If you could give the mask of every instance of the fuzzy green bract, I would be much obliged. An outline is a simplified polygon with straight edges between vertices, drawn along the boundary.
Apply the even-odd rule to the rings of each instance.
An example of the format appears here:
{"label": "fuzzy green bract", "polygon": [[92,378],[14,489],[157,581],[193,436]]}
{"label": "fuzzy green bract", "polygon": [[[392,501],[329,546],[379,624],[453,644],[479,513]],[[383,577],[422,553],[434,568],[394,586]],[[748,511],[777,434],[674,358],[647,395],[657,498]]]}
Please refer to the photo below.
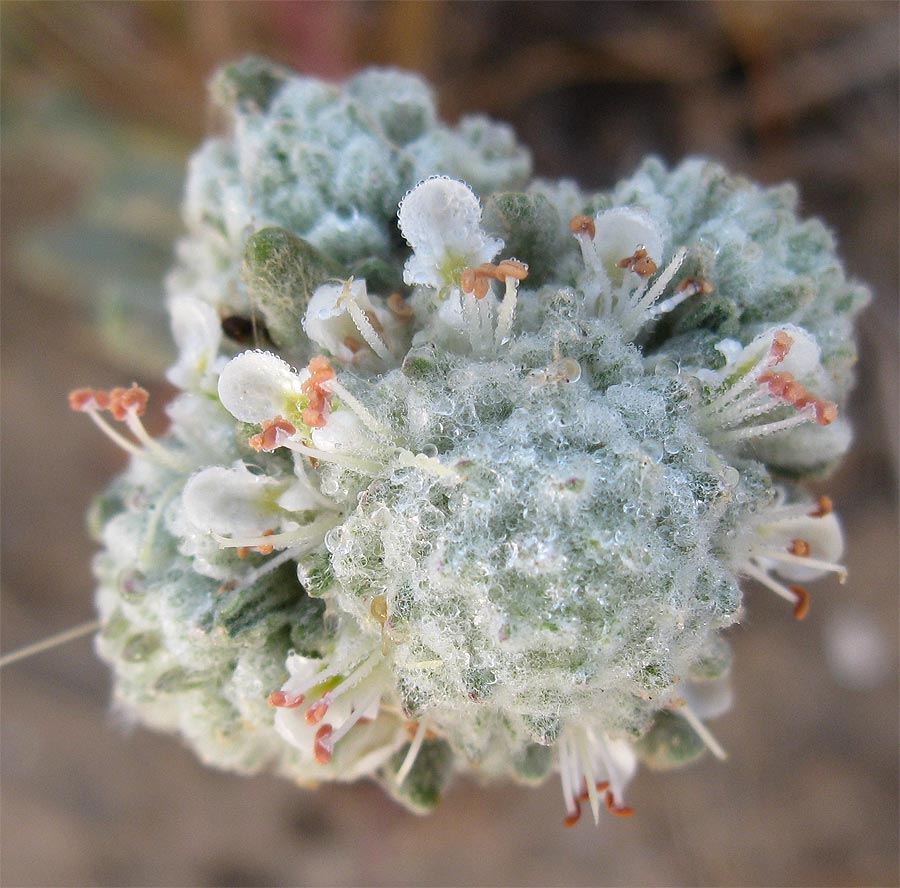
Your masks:
{"label": "fuzzy green bract", "polygon": [[[670,170],[654,159],[606,193],[532,178],[528,155],[508,127],[476,115],[451,128],[438,121],[430,88],[413,74],[367,70],[340,86],[298,76],[258,58],[226,66],[212,81],[212,96],[226,124],[191,160],[184,209],[187,230],[167,285],[178,356],[169,378],[181,391],[169,407],[172,428],[155,442],[143,433],[137,405],[120,394],[120,416],[135,437],[130,466],[94,508],[101,655],[115,670],[115,703],[139,722],[181,735],[208,764],[245,773],[272,770],[303,783],[372,777],[415,812],[429,810],[457,771],[536,784],[555,772],[561,780],[567,824],[577,821],[583,803],[627,815],[623,792],[638,763],[668,769],[721,749],[705,723],[729,708],[730,652],[721,632],[741,618],[743,579],[773,591],[801,618],[810,604],[805,583],[829,571],[843,576],[841,529],[826,497],[815,500],[798,484],[829,472],[851,441],[843,411],[855,358],[851,327],[867,291],[846,279],[824,226],[797,218],[793,187],[762,188],[697,158]],[[100,424],[106,394],[76,399]]]}

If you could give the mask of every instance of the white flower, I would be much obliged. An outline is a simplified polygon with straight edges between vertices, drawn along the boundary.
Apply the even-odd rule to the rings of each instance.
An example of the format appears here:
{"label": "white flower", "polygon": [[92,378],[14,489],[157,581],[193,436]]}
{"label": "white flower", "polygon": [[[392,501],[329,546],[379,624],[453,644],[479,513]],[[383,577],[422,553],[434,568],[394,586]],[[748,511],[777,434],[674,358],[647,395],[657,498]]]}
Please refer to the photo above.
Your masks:
{"label": "white flower", "polygon": [[647,323],[672,310],[684,301],[699,292],[708,292],[709,284],[703,281],[684,281],[668,299],[660,301],[684,261],[687,251],[683,248],[676,251],[666,266],[659,270],[666,251],[667,236],[661,227],[644,211],[627,207],[618,207],[597,214],[594,218],[576,215],[569,226],[579,243],[585,268],[579,283],[588,312],[602,316],[611,316],[620,324],[627,339],[632,340]]}
{"label": "white flower", "polygon": [[665,234],[648,214],[640,210],[628,207],[618,207],[597,214],[594,219],[595,233],[594,240],[600,257],[611,275],[619,262],[633,256],[639,248],[645,249],[648,257],[660,265],[664,256],[666,242]]}
{"label": "white flower", "polygon": [[256,535],[281,523],[284,516],[277,499],[285,492],[285,483],[270,477],[252,474],[241,461],[228,468],[219,466],[202,469],[189,479],[182,495],[185,516],[196,529],[208,533],[245,536]]}
{"label": "white flower", "polygon": [[417,284],[438,288],[458,284],[462,271],[491,261],[503,247],[503,241],[486,236],[481,227],[481,207],[478,198],[465,183],[445,177],[435,177],[422,181],[406,195],[400,203],[398,217],[400,230],[414,252],[404,266],[404,281],[409,285]]}
{"label": "white flower", "polygon": [[391,320],[388,312],[374,305],[368,294],[365,279],[351,280],[344,282],[323,284],[313,293],[302,322],[303,328],[310,340],[345,365],[356,363],[371,350],[383,360],[391,363],[392,357],[380,333]]}
{"label": "white flower", "polygon": [[347,451],[376,454],[385,449],[383,445],[374,440],[359,417],[350,409],[339,409],[331,412],[324,426],[312,429],[311,434],[313,445],[320,450],[327,452]]}
{"label": "white flower", "polygon": [[[785,325],[762,333],[743,349],[734,340],[725,340],[717,347],[726,359],[725,367],[718,371],[698,371],[693,374],[707,383],[710,390],[706,401],[696,412],[698,424],[718,447],[738,445],[748,440],[774,434],[812,421],[823,427],[829,425],[837,418],[837,405],[814,394],[806,385],[823,383],[825,375],[820,363],[820,352],[816,341],[807,331],[793,325]],[[784,408],[793,408],[794,413],[784,418]]]}
{"label": "white flower", "polygon": [[270,696],[270,703],[277,708],[274,725],[282,737],[299,751],[304,760],[317,763],[325,769],[322,777],[348,781],[371,775],[408,740],[401,719],[381,709],[382,696],[389,691],[389,676],[378,653],[370,654],[343,676],[323,661],[299,656],[292,652],[287,658],[289,677],[280,690]]}
{"label": "white flower", "polygon": [[188,390],[215,391],[215,375],[221,368],[221,363],[217,359],[222,337],[220,319],[211,305],[193,297],[182,296],[170,299],[169,306],[172,333],[178,350],[178,360],[167,372],[168,380],[180,388]]}
{"label": "white flower", "polygon": [[809,594],[803,586],[786,585],[774,577],[773,573],[791,582],[807,582],[830,572],[837,574],[842,583],[846,577],[846,569],[838,563],[843,554],[844,542],[842,530],[828,498],[821,496],[817,503],[784,504],[784,494],[780,491],[778,500],[759,514],[736,540],[733,546],[734,569],[739,574],[753,578],[794,605],[794,615],[803,620],[809,609]]}
{"label": "white flower", "polygon": [[296,406],[302,395],[302,384],[310,376],[306,369],[299,374],[284,360],[269,352],[247,351],[235,357],[225,366],[219,378],[218,393],[223,406],[240,421],[250,423],[260,423],[278,416],[295,417],[297,410]]}
{"label": "white flower", "polygon": [[611,738],[597,725],[585,723],[565,726],[558,742],[559,769],[566,809],[565,825],[572,826],[580,819],[582,801],[589,801],[595,822],[598,822],[600,800],[604,799],[608,812],[621,816],[629,816],[633,810],[623,805],[625,787],[637,770],[637,757],[627,741]]}

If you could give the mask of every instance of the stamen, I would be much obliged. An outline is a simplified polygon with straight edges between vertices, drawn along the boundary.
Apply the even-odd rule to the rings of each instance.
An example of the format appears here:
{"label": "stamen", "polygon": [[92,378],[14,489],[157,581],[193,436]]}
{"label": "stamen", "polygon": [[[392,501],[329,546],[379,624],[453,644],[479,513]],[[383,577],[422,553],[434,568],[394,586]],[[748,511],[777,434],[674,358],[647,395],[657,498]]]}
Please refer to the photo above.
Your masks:
{"label": "stamen", "polygon": [[717,759],[723,761],[727,759],[727,754],[707,727],[686,703],[674,711],[687,721],[693,730]]}
{"label": "stamen", "polygon": [[569,231],[577,236],[582,235],[586,236],[588,239],[593,240],[596,234],[596,226],[593,218],[586,215],[577,215],[569,221]]}
{"label": "stamen", "polygon": [[345,282],[340,299],[346,306],[352,320],[360,334],[376,355],[384,361],[389,363],[393,361],[393,356],[374,326],[370,318],[361,309],[353,296],[351,288],[352,278]]}
{"label": "stamen", "polygon": [[510,275],[505,278],[505,290],[504,297],[499,310],[497,325],[495,333],[495,342],[498,347],[504,344],[508,339],[512,328],[517,302],[518,279]]}
{"label": "stamen", "polygon": [[108,392],[101,390],[86,388],[79,388],[69,393],[69,404],[71,409],[78,412],[88,412],[94,410],[105,410],[109,409],[110,399]]}
{"label": "stamen", "polygon": [[576,740],[582,772],[584,772],[589,800],[595,824],[599,823],[599,809],[600,801],[596,786],[596,779],[594,773],[593,766],[583,731],[579,731],[576,737]]}
{"label": "stamen", "polygon": [[397,773],[396,778],[398,787],[402,785],[412,768],[424,741],[428,728],[427,719],[422,718],[419,723],[409,749],[400,768]]}
{"label": "stamen", "polygon": [[780,432],[801,424],[815,420],[815,410],[808,406],[793,416],[782,420],[723,432],[715,436],[719,442],[737,442],[757,437],[761,437]]}
{"label": "stamen", "polygon": [[789,587],[797,597],[796,603],[794,609],[794,616],[799,621],[804,619],[808,614],[810,606],[810,597],[808,591],[803,587],[797,585],[793,585]]}
{"label": "stamen", "polygon": [[[740,567],[741,571],[759,582],[789,602],[794,605],[794,616],[799,620],[804,619],[809,609],[809,595],[806,589],[800,586],[785,586],[748,561]],[[808,564],[807,560],[803,558],[803,563]]]}
{"label": "stamen", "polygon": [[[259,567],[246,573],[239,583],[232,581],[230,588],[223,591],[241,592],[253,586],[258,580],[279,568],[284,563],[303,554],[303,548],[292,547],[286,549],[273,558],[267,559],[265,563]],[[248,549],[245,547],[238,547],[239,558],[241,552],[241,548]]]}
{"label": "stamen", "polygon": [[71,641],[93,633],[102,628],[102,620],[93,620],[78,625],[4,655],[0,656],[0,668]]}
{"label": "stamen", "polygon": [[336,379],[336,378],[332,378],[323,383],[323,388],[340,399],[362,422],[368,429],[389,443],[393,440],[390,430],[384,425],[349,391]]}
{"label": "stamen", "polygon": [[[595,787],[598,793],[604,793],[609,787],[609,781],[601,781],[595,784]],[[589,793],[585,784],[585,788],[579,796],[578,801],[583,802],[588,801],[589,797]]]}
{"label": "stamen", "polygon": [[331,700],[330,694],[326,693],[317,701],[308,708],[305,714],[305,719],[308,724],[313,725],[321,722],[328,710]]}
{"label": "stamen", "polygon": [[568,814],[564,817],[563,823],[565,827],[571,827],[578,823],[581,817],[581,808],[579,802],[576,800],[574,813]]}
{"label": "stamen", "polygon": [[303,542],[320,541],[326,532],[339,523],[335,515],[322,515],[313,521],[294,530],[275,534],[271,533],[255,537],[247,537],[229,538],[213,532],[212,536],[217,540],[222,548],[231,548],[264,546],[281,547]]}
{"label": "stamen", "polygon": [[294,709],[302,705],[306,697],[302,694],[294,694],[280,690],[272,692],[267,699],[270,706],[278,708]]}
{"label": "stamen", "polygon": [[114,418],[118,421],[123,421],[130,413],[139,416],[144,415],[149,397],[148,392],[133,382],[131,387],[127,389],[121,387],[113,388],[110,392],[110,399],[109,408]]}
{"label": "stamen", "polygon": [[634,812],[633,808],[626,806],[616,804],[614,796],[611,790],[607,790],[605,796],[606,805],[608,812],[614,815],[624,817],[628,817],[632,816]]}
{"label": "stamen", "polygon": [[810,517],[823,517],[829,514],[833,511],[833,503],[829,496],[823,495],[818,498],[816,509],[810,513]]}
{"label": "stamen", "polygon": [[159,464],[159,459],[145,449],[138,446],[117,432],[102,418],[97,410],[86,410],[88,416],[103,433],[119,447],[134,456],[146,459],[152,462]]}
{"label": "stamen", "polygon": [[843,585],[846,581],[848,571],[843,565],[806,556],[793,555],[787,552],[771,551],[766,550],[760,553],[764,557],[781,562],[798,564],[802,566],[834,573],[838,575],[838,580]]}
{"label": "stamen", "polygon": [[794,555],[804,558],[808,558],[811,553],[811,546],[807,541],[797,538],[799,539],[793,539],[789,548],[789,552]]}
{"label": "stamen", "polygon": [[321,726],[315,734],[314,743],[314,757],[318,764],[323,765],[330,763],[333,753],[333,743],[331,740],[333,729],[329,723]]}
{"label": "stamen", "polygon": [[838,410],[836,405],[832,402],[818,398],[801,384],[795,380],[791,373],[784,372],[766,372],[759,379],[760,385],[765,385],[773,396],[799,409],[803,409],[812,406],[814,410],[815,421],[821,425],[829,425],[837,418]]}
{"label": "stamen", "polygon": [[695,278],[688,278],[679,284],[674,295],[656,305],[652,312],[654,318],[672,311],[688,299],[696,295],[708,295],[714,291],[713,284],[703,279]]}
{"label": "stamen", "polygon": [[332,748],[341,739],[359,722],[365,718],[365,713],[370,711],[372,707],[379,703],[382,692],[380,688],[374,691],[361,703],[353,708],[352,714],[343,722],[338,730],[331,735],[330,740],[330,744]]}
{"label": "stamen", "polygon": [[[138,418],[145,412],[149,394],[135,383],[129,388],[117,387],[108,392],[87,388],[77,389],[69,394],[70,409],[87,413],[100,430],[116,444],[130,454],[150,460],[166,468],[179,472],[188,471],[191,467],[150,436]],[[118,433],[101,418],[99,412],[110,410],[116,420],[125,421],[130,431],[144,446],[143,450]]]}
{"label": "stamen", "polygon": [[739,400],[747,389],[754,387],[760,380],[763,374],[783,361],[789,352],[793,344],[793,338],[783,330],[779,330],[774,333],[772,343],[766,354],[749,370],[704,407],[704,413],[710,416],[723,410],[733,402]]}
{"label": "stamen", "polygon": [[373,476],[377,475],[382,469],[383,465],[374,461],[355,457],[351,455],[332,451],[325,451],[305,445],[297,441],[291,440],[284,442],[283,446],[314,459],[325,462],[330,462],[358,473]]}
{"label": "stamen", "polygon": [[649,256],[647,250],[643,246],[639,246],[632,256],[624,258],[617,263],[617,267],[630,270],[636,273],[643,278],[647,278],[655,274],[658,269],[656,262]]}
{"label": "stamen", "polygon": [[495,280],[507,283],[507,295],[509,291],[508,279],[520,282],[528,277],[528,265],[515,259],[504,259],[497,265],[490,263],[483,263],[476,268],[467,268],[463,270],[460,279],[460,285],[463,293],[470,293],[474,295],[476,300],[481,300],[487,295],[490,289],[490,280]]}

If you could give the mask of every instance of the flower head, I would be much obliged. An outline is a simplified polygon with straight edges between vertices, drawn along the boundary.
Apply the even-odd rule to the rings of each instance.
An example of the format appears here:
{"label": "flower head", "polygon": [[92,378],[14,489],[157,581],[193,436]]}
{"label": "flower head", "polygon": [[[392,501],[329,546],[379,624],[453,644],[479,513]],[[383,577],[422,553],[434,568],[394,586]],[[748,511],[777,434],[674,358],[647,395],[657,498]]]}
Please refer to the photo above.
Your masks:
{"label": "flower head", "polygon": [[463,271],[492,261],[504,245],[501,240],[488,237],[481,228],[482,211],[478,198],[465,183],[446,177],[432,177],[421,182],[404,197],[399,206],[398,219],[400,231],[413,251],[404,268],[404,281],[408,284],[439,288],[459,285]]}

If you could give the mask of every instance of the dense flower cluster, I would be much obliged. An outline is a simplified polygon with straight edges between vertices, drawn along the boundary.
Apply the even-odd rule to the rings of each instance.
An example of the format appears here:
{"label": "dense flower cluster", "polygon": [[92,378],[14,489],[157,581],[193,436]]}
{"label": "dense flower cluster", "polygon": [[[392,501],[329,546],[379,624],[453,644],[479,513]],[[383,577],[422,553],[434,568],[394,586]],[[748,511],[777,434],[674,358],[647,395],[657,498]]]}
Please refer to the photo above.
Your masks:
{"label": "dense flower cluster", "polygon": [[846,280],[823,225],[796,219],[793,188],[762,189],[700,159],[669,170],[653,159],[608,193],[586,193],[572,183],[529,180],[529,158],[507,127],[473,116],[451,128],[437,122],[429,88],[411,74],[367,70],[340,87],[301,77],[251,58],[219,72],[211,89],[228,131],[206,143],[191,162],[185,209],[188,230],[167,286],[177,360],[168,377],[181,391],[168,407],[171,429],[153,440],[140,422],[147,396],[140,388],[74,392],[71,401],[134,456],[95,508],[100,652],[114,669],[116,702],[142,723],[181,734],[207,763],[247,773],[271,768],[302,783],[372,777],[414,810],[428,810],[457,770],[535,783],[558,772],[570,824],[584,805],[628,815],[623,793],[639,761],[665,769],[721,749],[704,723],[728,708],[730,653],[720,633],[742,615],[741,578],[751,578],[785,599],[801,619],[810,605],[804,583],[828,571],[843,575],[841,529],[827,498],[811,499],[796,482],[828,471],[846,450],[850,436],[841,409],[853,376],[852,322],[867,292]]}

